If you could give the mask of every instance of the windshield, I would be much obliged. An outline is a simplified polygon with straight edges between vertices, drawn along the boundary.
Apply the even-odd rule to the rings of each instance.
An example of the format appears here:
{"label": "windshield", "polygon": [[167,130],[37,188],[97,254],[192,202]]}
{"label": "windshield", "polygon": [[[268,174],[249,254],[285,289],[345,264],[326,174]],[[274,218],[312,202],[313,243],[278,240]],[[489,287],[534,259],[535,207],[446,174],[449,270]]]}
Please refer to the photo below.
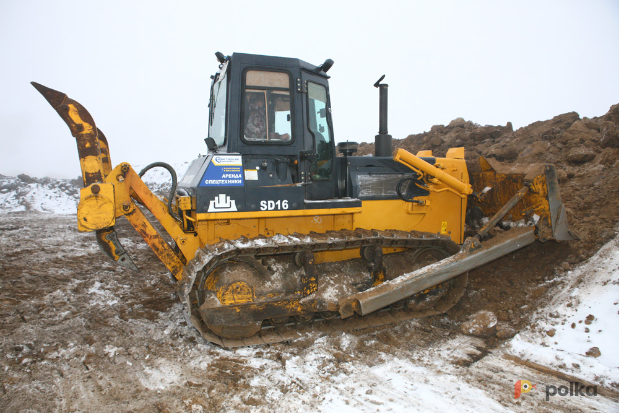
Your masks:
{"label": "windshield", "polygon": [[214,82],[211,89],[209,125],[209,132],[208,136],[213,139],[218,146],[222,146],[225,142],[226,101],[227,89],[227,67],[228,63],[226,62],[221,69]]}

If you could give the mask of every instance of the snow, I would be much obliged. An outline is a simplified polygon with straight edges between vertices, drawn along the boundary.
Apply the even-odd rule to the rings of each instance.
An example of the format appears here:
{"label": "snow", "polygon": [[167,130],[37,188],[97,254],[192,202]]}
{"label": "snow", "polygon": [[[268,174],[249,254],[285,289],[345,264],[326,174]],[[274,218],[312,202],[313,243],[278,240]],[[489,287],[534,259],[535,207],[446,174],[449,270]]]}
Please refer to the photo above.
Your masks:
{"label": "snow", "polygon": [[[540,310],[535,319],[535,328],[530,328],[514,337],[511,343],[511,353],[520,357],[587,380],[597,384],[619,383],[619,354],[616,349],[619,338],[619,237],[600,248],[596,255],[592,257],[573,271],[568,272],[563,280],[563,286],[546,308]],[[593,347],[598,347],[602,355],[597,358],[586,356],[587,351]],[[588,315],[593,319],[590,324],[586,324]],[[554,336],[549,336],[547,332],[554,329]]]}
{"label": "snow", "polygon": [[160,359],[155,362],[157,366],[153,367],[144,367],[142,374],[138,374],[138,379],[143,386],[151,390],[162,390],[174,385],[179,384],[182,376],[181,371],[178,367],[170,363],[165,359]]}
{"label": "snow", "polygon": [[38,179],[34,182],[26,182],[18,178],[10,177],[0,177],[0,212],[11,212],[36,211],[45,213],[66,214],[71,214],[75,213],[78,200],[79,200],[79,190],[75,187],[67,180],[56,180],[49,178]]}
{"label": "snow", "polygon": [[[76,180],[45,178],[32,178],[23,174],[16,177],[9,177],[0,175],[0,213],[11,213],[31,211],[43,213],[50,213],[62,215],[76,214],[80,187],[76,185],[82,179]],[[167,196],[171,185],[170,173],[165,168],[154,168],[146,173],[143,178],[144,181],[154,193]],[[176,172],[179,181],[189,167],[189,162],[172,165]],[[141,166],[133,166],[134,170],[139,173]]]}

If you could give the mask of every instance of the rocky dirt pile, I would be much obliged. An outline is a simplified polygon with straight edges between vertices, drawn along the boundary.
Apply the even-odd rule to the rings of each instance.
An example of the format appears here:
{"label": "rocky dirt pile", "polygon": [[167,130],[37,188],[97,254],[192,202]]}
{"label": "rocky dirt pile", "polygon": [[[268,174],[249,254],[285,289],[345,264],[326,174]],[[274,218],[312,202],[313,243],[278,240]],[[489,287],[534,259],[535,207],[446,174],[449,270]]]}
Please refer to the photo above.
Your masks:
{"label": "rocky dirt pile", "polygon": [[[550,120],[540,121],[514,131],[510,122],[505,126],[482,126],[458,117],[447,125],[436,125],[428,132],[409,136],[401,140],[394,140],[394,149],[403,148],[413,153],[423,150],[432,150],[434,156],[444,156],[450,147],[464,147],[468,170],[477,170],[479,156],[485,156],[510,164],[553,163],[557,170],[562,200],[566,207],[570,227],[581,239],[564,243],[548,242],[544,244],[536,243],[469,273],[469,283],[466,296],[449,313],[450,319],[463,324],[468,322],[471,315],[484,311],[494,312],[505,331],[489,336],[484,340],[491,346],[512,335],[511,329],[520,330],[530,322],[530,314],[547,300],[549,292],[565,273],[592,255],[616,235],[619,221],[619,104],[612,106],[604,116],[589,119],[572,112],[556,116]],[[357,155],[373,154],[373,143],[362,143]]]}
{"label": "rocky dirt pile", "polygon": [[[614,236],[613,228],[619,220],[619,138],[619,104],[612,106],[604,116],[582,119],[576,111],[562,114],[549,120],[536,122],[514,131],[510,122],[505,126],[484,126],[459,118],[452,120],[447,126],[435,125],[427,132],[409,136],[401,140],[394,140],[394,149],[403,148],[413,153],[423,150],[432,150],[435,156],[444,156],[450,147],[464,147],[469,170],[476,170],[478,157],[482,156],[496,159],[509,164],[550,163],[556,165],[562,199],[567,208],[570,225],[580,236],[581,241],[574,244],[582,251],[566,260],[571,264],[591,255]],[[373,154],[374,143],[362,143],[357,155]]]}

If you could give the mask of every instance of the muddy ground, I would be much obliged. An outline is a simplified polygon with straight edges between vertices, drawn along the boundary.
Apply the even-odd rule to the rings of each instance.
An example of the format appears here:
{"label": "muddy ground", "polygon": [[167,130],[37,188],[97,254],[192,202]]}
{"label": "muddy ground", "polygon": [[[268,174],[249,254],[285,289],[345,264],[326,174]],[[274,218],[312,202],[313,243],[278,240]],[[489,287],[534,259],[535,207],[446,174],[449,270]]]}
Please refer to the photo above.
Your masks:
{"label": "muddy ground", "polygon": [[[31,213],[0,215],[0,244],[3,254],[0,264],[0,333],[3,338],[0,347],[0,412],[146,412],[295,411],[301,403],[316,412],[326,401],[323,392],[352,365],[376,366],[387,356],[429,365],[439,361],[459,370],[457,374],[475,385],[488,386],[488,370],[480,369],[479,363],[504,341],[494,336],[485,339],[462,336],[459,325],[480,308],[492,310],[518,330],[526,326],[529,316],[546,300],[546,291],[553,286],[567,255],[577,257],[577,247],[552,243],[533,245],[470,274],[470,285],[463,299],[446,315],[363,331],[324,337],[316,335],[290,343],[281,343],[261,348],[225,350],[204,342],[185,322],[170,274],[126,224],[119,225],[118,230],[141,270],[138,274],[125,270],[106,260],[97,247],[91,234],[79,234],[75,227],[74,217],[52,216]],[[514,372],[506,372],[497,385],[497,402],[512,408]],[[308,359],[319,369],[318,382],[283,374],[298,362],[305,369]],[[357,385],[337,393],[347,404],[364,406],[373,401],[370,388],[367,396],[356,396]],[[541,411],[587,411],[587,405],[544,405],[536,407]],[[378,409],[382,395],[374,395]],[[287,379],[275,379],[282,373]]]}
{"label": "muddy ground", "polygon": [[[591,407],[583,402],[532,405],[514,404],[512,390],[515,372],[533,377],[538,373],[518,369],[506,373],[491,355],[507,339],[466,337],[460,331],[460,324],[478,310],[491,310],[517,331],[527,326],[533,313],[545,303],[562,274],[584,260],[616,235],[615,226],[619,220],[618,104],[605,117],[581,120],[577,114],[568,114],[515,131],[508,127],[484,127],[459,120],[395,143],[412,151],[430,145],[438,156],[449,146],[465,145],[476,156],[483,154],[508,162],[555,162],[559,171],[562,195],[571,225],[582,239],[568,243],[536,243],[468,274],[470,283],[462,300],[445,315],[346,334],[314,335],[294,342],[249,349],[225,350],[202,341],[194,330],[186,325],[170,274],[124,220],[116,228],[141,271],[132,273],[108,261],[97,247],[92,234],[77,233],[75,217],[31,212],[0,214],[0,412],[93,412],[166,412],[295,411],[302,406],[309,411],[318,411],[342,375],[353,374],[350,365],[376,366],[388,355],[430,366],[437,360],[470,386],[494,388],[497,404],[519,411],[587,411]],[[359,396],[357,387],[368,384],[350,376],[351,388],[338,388],[338,397],[348,406],[375,406],[378,412],[386,399],[396,402],[401,395],[385,395],[381,400],[368,387]],[[310,360],[316,374],[309,381],[288,372],[301,360]]]}

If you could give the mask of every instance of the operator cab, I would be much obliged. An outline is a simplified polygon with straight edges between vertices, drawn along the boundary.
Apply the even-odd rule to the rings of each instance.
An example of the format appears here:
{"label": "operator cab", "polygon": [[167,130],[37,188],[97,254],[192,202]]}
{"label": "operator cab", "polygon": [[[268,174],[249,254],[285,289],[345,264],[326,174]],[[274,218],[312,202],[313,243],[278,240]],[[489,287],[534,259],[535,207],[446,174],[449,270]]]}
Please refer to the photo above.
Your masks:
{"label": "operator cab", "polygon": [[328,79],[326,72],[332,63],[318,67],[297,59],[236,53],[226,58],[220,57],[220,70],[213,79],[210,109],[209,136],[214,142],[218,153],[241,153],[252,167],[267,163],[266,170],[275,170],[264,174],[264,178],[273,180],[272,184],[320,184],[307,189],[309,199],[326,199],[335,197],[333,181],[333,160],[335,153],[329,100]]}
{"label": "operator cab", "polygon": [[[356,150],[350,143],[341,151],[344,156],[336,156],[327,72],[334,63],[329,58],[319,67],[298,59],[237,53],[228,56],[218,53],[219,71],[212,77],[207,144],[209,151],[207,156],[195,160],[178,185],[196,197],[197,213],[342,208],[362,206],[359,194],[364,190],[358,185],[370,182],[375,188],[365,192],[367,199],[382,199],[397,196],[395,189],[389,194],[385,193],[378,179],[366,179],[375,172],[392,174],[391,179],[401,180],[403,174],[410,175],[411,171],[387,157],[372,158],[348,157]],[[351,171],[352,162],[357,166]],[[363,175],[359,180],[355,174]]]}

